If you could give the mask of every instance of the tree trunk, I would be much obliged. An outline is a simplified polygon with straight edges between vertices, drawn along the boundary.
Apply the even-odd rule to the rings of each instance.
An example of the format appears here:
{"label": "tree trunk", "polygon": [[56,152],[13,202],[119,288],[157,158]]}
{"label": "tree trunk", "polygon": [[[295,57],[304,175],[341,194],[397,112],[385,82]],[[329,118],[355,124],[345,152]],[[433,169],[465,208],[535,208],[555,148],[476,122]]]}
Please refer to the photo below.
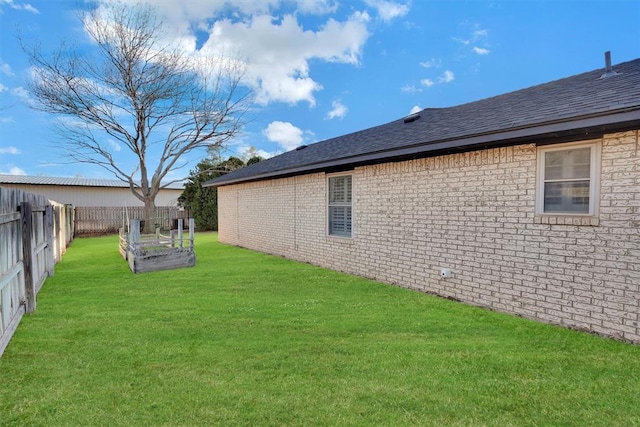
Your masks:
{"label": "tree trunk", "polygon": [[155,234],[156,221],[155,214],[155,204],[153,199],[147,198],[145,201],[144,228],[140,231],[144,234]]}

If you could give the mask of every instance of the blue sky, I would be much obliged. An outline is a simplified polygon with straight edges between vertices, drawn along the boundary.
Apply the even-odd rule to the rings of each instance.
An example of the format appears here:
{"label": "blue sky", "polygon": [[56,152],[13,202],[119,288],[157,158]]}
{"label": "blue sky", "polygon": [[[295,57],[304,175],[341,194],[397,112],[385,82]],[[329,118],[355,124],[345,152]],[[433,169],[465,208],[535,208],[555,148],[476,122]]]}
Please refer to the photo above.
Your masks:
{"label": "blue sky", "polygon": [[[224,154],[244,155],[251,146],[267,157],[307,144],[396,120],[419,108],[453,106],[604,67],[603,53],[610,49],[614,64],[640,57],[640,0],[565,1],[295,0],[191,0],[155,0],[169,33],[184,43],[186,55],[193,55],[202,49],[214,52],[224,45],[226,51],[234,51],[247,60],[247,83],[256,93],[256,102],[251,109],[251,120]],[[54,132],[53,117],[31,109],[25,78],[29,75],[29,64],[16,39],[18,30],[27,41],[39,40],[45,50],[57,47],[62,40],[86,43],[86,35],[74,9],[91,5],[80,0],[0,0],[0,173],[93,178],[114,178],[109,172],[97,166],[69,163],[58,148],[61,138]],[[173,172],[171,178],[183,177],[206,153],[192,152],[183,169]],[[126,160],[125,151],[117,153]]]}

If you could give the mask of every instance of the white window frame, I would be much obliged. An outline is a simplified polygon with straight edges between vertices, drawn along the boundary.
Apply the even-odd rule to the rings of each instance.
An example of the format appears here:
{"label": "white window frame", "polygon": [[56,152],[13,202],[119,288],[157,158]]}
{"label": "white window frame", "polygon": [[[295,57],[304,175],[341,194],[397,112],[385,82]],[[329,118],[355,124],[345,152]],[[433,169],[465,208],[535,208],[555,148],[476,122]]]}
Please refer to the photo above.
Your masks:
{"label": "white window frame", "polygon": [[[353,172],[342,173],[327,175],[326,184],[326,230],[327,236],[334,238],[342,238],[349,239],[353,238],[353,223],[354,225],[353,217],[354,183]],[[340,206],[347,207],[351,210],[350,230],[348,234],[333,233],[330,225],[331,219],[331,208]],[[343,202],[335,203],[331,203],[331,185],[330,183],[332,179],[343,177],[347,177],[351,177],[351,200],[349,203]]]}
{"label": "white window frame", "polygon": [[[549,145],[543,146],[539,146],[537,152],[537,163],[536,204],[536,214],[543,216],[562,216],[593,217],[598,215],[599,207],[600,182],[601,166],[601,146],[600,141],[587,141],[581,142]],[[581,148],[590,148],[590,155],[589,198],[589,208],[587,213],[573,212],[544,212],[545,170],[545,154],[549,152],[558,151],[565,151],[571,149],[579,149]]]}

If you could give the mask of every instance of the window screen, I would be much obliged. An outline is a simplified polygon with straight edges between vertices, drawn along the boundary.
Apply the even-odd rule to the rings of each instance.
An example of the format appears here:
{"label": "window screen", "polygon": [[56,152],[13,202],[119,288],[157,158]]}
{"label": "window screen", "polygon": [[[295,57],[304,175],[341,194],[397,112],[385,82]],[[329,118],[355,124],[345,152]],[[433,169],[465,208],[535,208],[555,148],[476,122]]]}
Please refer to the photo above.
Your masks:
{"label": "window screen", "polygon": [[542,203],[542,213],[591,214],[593,203],[592,198],[594,194],[593,166],[595,146],[579,146],[562,150],[555,149],[541,152],[542,160],[541,169],[543,198]]}
{"label": "window screen", "polygon": [[330,177],[328,181],[329,185],[328,198],[328,229],[329,235],[333,235],[347,237],[351,237],[352,233],[352,177],[350,176],[342,176]]}

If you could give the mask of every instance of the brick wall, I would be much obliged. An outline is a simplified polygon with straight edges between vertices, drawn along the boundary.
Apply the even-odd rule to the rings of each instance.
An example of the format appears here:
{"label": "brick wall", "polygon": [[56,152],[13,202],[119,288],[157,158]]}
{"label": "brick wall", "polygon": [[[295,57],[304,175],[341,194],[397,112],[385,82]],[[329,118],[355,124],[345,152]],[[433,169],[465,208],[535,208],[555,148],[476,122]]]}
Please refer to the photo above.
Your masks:
{"label": "brick wall", "polygon": [[[537,148],[531,144],[355,168],[353,172],[353,239],[329,237],[326,233],[326,175],[322,173],[229,186],[219,188],[220,241],[307,262],[405,287],[455,298],[468,303],[561,325],[582,329],[640,343],[640,142],[637,131],[607,135],[602,140],[599,216],[594,220],[571,217],[541,217],[535,215],[536,169]],[[441,268],[450,268],[453,275],[445,280],[440,277]]]}

